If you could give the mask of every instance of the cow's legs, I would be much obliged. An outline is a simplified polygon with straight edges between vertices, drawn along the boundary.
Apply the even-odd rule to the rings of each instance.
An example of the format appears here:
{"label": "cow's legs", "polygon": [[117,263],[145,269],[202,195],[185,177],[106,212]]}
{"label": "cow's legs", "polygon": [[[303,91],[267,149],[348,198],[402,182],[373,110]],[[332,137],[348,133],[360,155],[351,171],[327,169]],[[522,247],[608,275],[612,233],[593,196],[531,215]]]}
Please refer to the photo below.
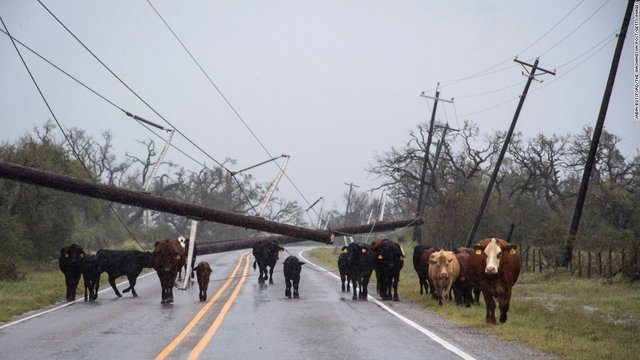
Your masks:
{"label": "cow's legs", "polygon": [[[346,275],[342,274],[340,274],[341,282],[341,291],[344,292],[345,292],[345,285]],[[348,286],[348,281],[347,284]]]}
{"label": "cow's legs", "polygon": [[293,280],[293,297],[295,298],[299,298],[299,283],[300,279],[298,278]]}
{"label": "cow's legs", "polygon": [[120,297],[122,296],[120,292],[118,290],[116,286],[115,281],[116,277],[109,276],[109,283],[113,289],[115,293],[118,297]]}
{"label": "cow's legs", "polygon": [[495,300],[492,295],[488,292],[486,291],[482,291],[486,305],[486,318],[485,318],[487,323],[495,324],[496,322],[495,313],[495,309],[496,305]]}
{"label": "cow's legs", "polygon": [[357,300],[358,298],[358,294],[357,296],[359,281],[354,279],[352,280],[353,294],[352,300]]}
{"label": "cow's legs", "polygon": [[507,315],[509,308],[510,303],[511,291],[510,290],[506,292],[506,293],[499,296],[499,302],[500,316],[499,321],[504,324],[507,320]]}
{"label": "cow's legs", "polygon": [[292,284],[291,279],[287,278],[285,280],[286,289],[285,290],[285,295],[287,298],[291,298],[291,290]]}
{"label": "cow's legs", "polygon": [[137,297],[137,294],[134,287],[136,283],[137,275],[136,277],[132,276],[128,276],[129,286],[129,288],[122,291],[125,292],[126,292],[130,289],[134,297]]}
{"label": "cow's legs", "polygon": [[399,273],[393,277],[393,288],[394,292],[393,299],[395,301],[399,301],[398,291],[397,291],[399,280]]}
{"label": "cow's legs", "polygon": [[269,269],[269,284],[274,284],[272,277],[273,275],[273,266],[270,266]]}

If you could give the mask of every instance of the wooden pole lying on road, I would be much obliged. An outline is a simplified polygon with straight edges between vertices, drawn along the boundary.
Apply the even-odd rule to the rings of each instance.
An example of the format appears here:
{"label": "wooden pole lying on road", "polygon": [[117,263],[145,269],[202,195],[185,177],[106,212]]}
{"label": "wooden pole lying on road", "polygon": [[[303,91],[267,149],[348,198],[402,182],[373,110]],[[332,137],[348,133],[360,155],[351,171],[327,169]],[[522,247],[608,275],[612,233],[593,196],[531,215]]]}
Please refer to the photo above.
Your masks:
{"label": "wooden pole lying on road", "polygon": [[[250,238],[232,240],[210,243],[202,243],[198,245],[198,255],[209,254],[243,249],[252,248],[256,242],[264,240],[273,240],[281,245],[304,241],[305,239],[287,236],[275,236],[269,235],[267,236],[258,236]],[[397,228],[411,226],[423,225],[425,219],[421,218],[384,222],[379,222],[372,224],[334,229],[328,230],[337,236],[369,233],[392,230]]]}
{"label": "wooden pole lying on road", "polygon": [[167,199],[152,195],[144,192],[128,190],[92,182],[64,175],[57,174],[16,164],[0,161],[0,178],[8,179],[81,195],[105,200],[188,217],[193,219],[204,220],[289,236],[325,243],[333,243],[334,236],[332,232],[325,230],[319,230],[311,229],[269,221],[264,219],[205,207]]}

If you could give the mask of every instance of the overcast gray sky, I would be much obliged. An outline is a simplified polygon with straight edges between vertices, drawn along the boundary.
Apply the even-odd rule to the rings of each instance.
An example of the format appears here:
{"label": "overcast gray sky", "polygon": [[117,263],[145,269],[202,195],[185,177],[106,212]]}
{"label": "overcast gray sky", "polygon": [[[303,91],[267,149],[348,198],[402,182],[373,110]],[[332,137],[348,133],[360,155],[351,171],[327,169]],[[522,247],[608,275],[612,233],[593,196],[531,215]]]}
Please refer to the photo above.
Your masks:
{"label": "overcast gray sky", "polygon": [[[289,0],[151,1],[234,108],[237,114],[205,77],[146,1],[117,0],[103,1],[41,0],[75,35],[154,109],[217,161],[237,159],[231,170],[241,169],[281,154],[292,155],[286,172],[302,195],[284,178],[277,195],[307,206],[323,195],[326,208],[344,211],[345,183],[354,182],[362,192],[381,183],[364,171],[376,154],[406,143],[409,132],[429,119],[432,102],[418,95],[423,91],[432,96],[439,81],[442,98],[455,98],[454,105],[440,103],[437,118],[456,127],[471,119],[485,132],[507,131],[526,80],[514,56],[531,63],[539,56],[541,68],[558,71],[556,76],[543,75],[531,87],[516,129],[525,136],[578,133],[583,126],[595,124],[626,2],[622,0],[508,1],[465,1]],[[170,127],[114,78],[73,39],[36,0],[4,0],[0,2],[0,15],[14,36],[127,111]],[[126,152],[141,155],[147,150],[137,141],[156,137],[135,121],[20,47],[23,55],[59,121],[67,128],[79,127],[98,139],[104,130],[112,131],[119,158]],[[7,36],[0,33],[0,141],[14,141],[51,117]],[[628,158],[639,153],[640,124],[633,119],[633,28],[629,29],[605,127],[622,138],[621,148]],[[214,166],[214,162],[177,134],[173,143],[203,163]],[[272,164],[249,171],[259,182],[270,183],[279,169]],[[166,158],[194,171],[201,167],[172,149]]]}

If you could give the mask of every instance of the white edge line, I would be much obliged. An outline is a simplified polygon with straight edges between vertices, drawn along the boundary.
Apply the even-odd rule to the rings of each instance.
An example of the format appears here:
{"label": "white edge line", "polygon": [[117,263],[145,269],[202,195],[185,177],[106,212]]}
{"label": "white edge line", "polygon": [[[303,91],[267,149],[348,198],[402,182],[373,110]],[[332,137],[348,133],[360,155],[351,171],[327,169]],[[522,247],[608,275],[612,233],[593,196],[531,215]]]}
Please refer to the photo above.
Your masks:
{"label": "white edge line", "polygon": [[[428,330],[411,320],[396,312],[378,300],[369,295],[367,299],[372,301],[382,309],[388,312],[410,326],[419,331],[441,345],[446,349],[466,360],[475,360],[475,358]],[[300,251],[299,256],[305,261],[310,264],[332,276],[337,279],[341,279],[337,275],[306,259],[302,254],[305,251]]]}
{"label": "white edge line", "polygon": [[[29,316],[21,319],[10,322],[0,326],[0,330],[2,330],[9,327],[32,319],[63,308],[74,304],[78,302],[84,302],[84,294],[81,298],[74,301],[65,303],[61,305]],[[113,291],[110,285],[97,293],[103,293],[109,291]],[[155,273],[155,270],[138,277],[138,279],[142,278]],[[120,285],[128,282],[128,280],[124,280],[126,281],[121,282],[115,285]]]}

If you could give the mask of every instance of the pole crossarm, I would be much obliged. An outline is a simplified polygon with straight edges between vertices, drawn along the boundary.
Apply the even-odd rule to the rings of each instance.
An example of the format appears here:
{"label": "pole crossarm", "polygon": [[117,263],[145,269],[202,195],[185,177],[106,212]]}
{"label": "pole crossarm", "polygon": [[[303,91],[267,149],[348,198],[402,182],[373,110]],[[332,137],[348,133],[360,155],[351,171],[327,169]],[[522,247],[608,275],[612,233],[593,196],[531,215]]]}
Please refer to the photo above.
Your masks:
{"label": "pole crossarm", "polygon": [[269,221],[264,219],[205,207],[167,199],[143,192],[123,189],[113,186],[98,184],[92,182],[16,164],[0,161],[0,178],[8,179],[90,197],[144,208],[188,217],[194,219],[200,219],[230,225],[301,238],[324,243],[333,243],[334,235],[329,231],[311,229]]}
{"label": "pole crossarm", "polygon": [[[516,58],[515,57],[514,62],[520,63],[523,67],[527,68],[526,67],[532,68],[535,66],[535,67],[534,71],[527,75],[535,77],[540,74],[542,73],[540,73],[536,74],[535,71],[540,71],[543,73],[550,74],[555,76],[556,75],[555,70],[551,71],[540,67],[539,66],[529,64]],[[536,59],[537,63],[538,59]]]}

